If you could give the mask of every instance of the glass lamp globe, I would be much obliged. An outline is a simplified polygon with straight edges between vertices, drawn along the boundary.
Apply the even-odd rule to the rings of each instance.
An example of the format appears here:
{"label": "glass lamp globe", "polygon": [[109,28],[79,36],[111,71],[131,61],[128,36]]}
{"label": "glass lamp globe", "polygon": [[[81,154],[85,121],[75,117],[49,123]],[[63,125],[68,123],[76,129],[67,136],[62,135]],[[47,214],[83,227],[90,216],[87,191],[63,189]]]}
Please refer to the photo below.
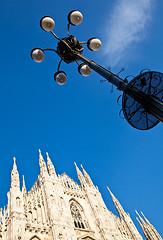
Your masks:
{"label": "glass lamp globe", "polygon": [[88,50],[89,49],[93,51],[98,51],[101,47],[101,41],[98,39],[94,37],[92,38],[90,38],[87,43]]}
{"label": "glass lamp globe", "polygon": [[44,60],[45,56],[44,51],[42,49],[38,48],[34,48],[31,52],[31,58],[36,62],[42,62]]}
{"label": "glass lamp globe", "polygon": [[86,64],[83,63],[79,65],[78,70],[81,75],[85,76],[89,76],[91,73],[91,68]]}
{"label": "glass lamp globe", "polygon": [[55,23],[54,21],[51,17],[47,16],[43,16],[45,17],[41,18],[40,23],[41,28],[45,31],[52,31],[54,29]]}
{"label": "glass lamp globe", "polygon": [[83,20],[83,16],[82,13],[78,12],[80,11],[75,10],[73,11],[71,11],[68,16],[68,20],[71,25],[77,25],[81,24],[82,20]]}
{"label": "glass lamp globe", "polygon": [[54,76],[54,80],[60,85],[61,85],[65,84],[67,80],[67,76],[65,72],[63,71],[57,71]]}

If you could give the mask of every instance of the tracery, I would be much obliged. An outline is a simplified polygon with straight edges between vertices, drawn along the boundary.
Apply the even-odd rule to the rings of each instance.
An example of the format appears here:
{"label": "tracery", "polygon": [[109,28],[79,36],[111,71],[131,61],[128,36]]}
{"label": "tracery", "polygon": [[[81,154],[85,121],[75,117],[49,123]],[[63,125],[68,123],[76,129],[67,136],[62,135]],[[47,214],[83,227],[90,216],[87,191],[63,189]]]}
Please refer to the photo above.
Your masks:
{"label": "tracery", "polygon": [[73,201],[70,205],[71,214],[74,221],[74,224],[76,228],[78,228],[85,229],[85,228],[81,214],[79,209],[75,203]]}

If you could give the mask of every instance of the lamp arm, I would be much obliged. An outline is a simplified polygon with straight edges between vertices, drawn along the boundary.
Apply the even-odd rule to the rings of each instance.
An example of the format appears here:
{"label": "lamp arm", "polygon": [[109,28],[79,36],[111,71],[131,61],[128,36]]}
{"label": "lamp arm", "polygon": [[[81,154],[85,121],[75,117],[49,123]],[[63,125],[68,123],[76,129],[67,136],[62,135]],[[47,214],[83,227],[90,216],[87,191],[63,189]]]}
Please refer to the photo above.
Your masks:
{"label": "lamp arm", "polygon": [[54,51],[56,53],[58,52],[54,49],[48,48],[46,49],[41,49],[44,51]]}
{"label": "lamp arm", "polygon": [[61,39],[58,37],[57,36],[53,31],[50,31],[55,38],[59,40]]}
{"label": "lamp arm", "polygon": [[70,23],[68,23],[67,28],[67,33],[69,37],[70,35],[69,31],[70,27]]}
{"label": "lamp arm", "polygon": [[62,60],[63,59],[61,59],[58,65],[57,71],[59,71]]}

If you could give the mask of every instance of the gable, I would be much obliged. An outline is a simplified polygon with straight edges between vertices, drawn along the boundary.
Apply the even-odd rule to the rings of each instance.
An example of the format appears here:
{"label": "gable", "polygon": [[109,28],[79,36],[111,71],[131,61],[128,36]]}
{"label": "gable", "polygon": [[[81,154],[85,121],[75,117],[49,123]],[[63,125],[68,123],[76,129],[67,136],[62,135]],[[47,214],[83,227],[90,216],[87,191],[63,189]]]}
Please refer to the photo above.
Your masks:
{"label": "gable", "polygon": [[81,186],[79,185],[65,173],[61,175],[60,174],[59,178],[63,186],[70,189],[77,190],[81,190]]}

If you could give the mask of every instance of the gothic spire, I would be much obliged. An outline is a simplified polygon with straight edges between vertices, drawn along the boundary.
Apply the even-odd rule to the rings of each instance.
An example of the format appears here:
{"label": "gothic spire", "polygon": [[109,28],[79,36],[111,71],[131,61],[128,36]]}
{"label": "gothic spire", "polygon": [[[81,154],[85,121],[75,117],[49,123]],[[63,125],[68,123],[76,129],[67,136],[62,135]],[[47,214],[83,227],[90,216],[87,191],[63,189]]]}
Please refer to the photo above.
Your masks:
{"label": "gothic spire", "polygon": [[136,209],[135,211],[139,218],[143,226],[145,226],[145,224],[146,224],[144,220],[139,214]]}
{"label": "gothic spire", "polygon": [[23,183],[22,190],[25,194],[27,192],[25,184],[24,174],[23,176]]}
{"label": "gothic spire", "polygon": [[40,174],[46,176],[48,175],[47,168],[45,162],[41,153],[41,151],[39,148],[39,162],[40,170]]}
{"label": "gothic spire", "polygon": [[46,152],[47,158],[47,163],[49,175],[52,177],[57,178],[56,172],[53,164],[49,156],[48,152]]}
{"label": "gothic spire", "polygon": [[148,224],[151,224],[148,219],[144,216],[143,212],[141,210],[141,213],[145,220]]}
{"label": "gothic spire", "polygon": [[[150,234],[151,236],[149,228],[148,229],[147,224],[144,220],[135,209],[136,214],[138,215],[139,219],[137,218],[138,221],[143,231],[144,235],[145,236],[147,240],[155,240],[155,238],[151,238]],[[139,220],[140,218],[140,222]]]}
{"label": "gothic spire", "polygon": [[147,240],[151,240],[150,239],[147,233],[146,232],[144,227],[142,223],[140,222],[138,217],[136,217],[136,218],[140,225],[142,230],[143,230],[144,235]]}
{"label": "gothic spire", "polygon": [[126,213],[120,203],[116,198],[109,188],[107,186],[107,188],[109,191],[111,196],[116,209],[121,219],[125,225],[126,227],[126,229],[129,234],[131,238],[131,239],[138,240],[142,240],[142,238],[139,233],[134,224],[129,214]]}
{"label": "gothic spire", "polygon": [[140,225],[143,231],[144,231],[144,229],[143,225],[140,221],[138,217],[136,217],[136,218]]}
{"label": "gothic spire", "polygon": [[86,183],[85,180],[85,179],[82,173],[77,166],[78,165],[74,162],[76,169],[79,181],[80,181],[81,186],[83,186],[84,187]]}
{"label": "gothic spire", "polygon": [[126,213],[123,208],[119,202],[113,194],[109,188],[108,186],[107,188],[109,191],[111,196],[116,209],[120,217],[124,216],[125,214],[126,216]]}
{"label": "gothic spire", "polygon": [[19,187],[20,189],[20,185],[19,174],[17,168],[16,162],[16,158],[14,156],[13,160],[14,160],[13,168],[11,174],[11,188],[15,187]]}
{"label": "gothic spire", "polygon": [[[159,234],[152,224],[149,221],[144,215],[141,211],[141,213],[145,220],[145,222],[143,219],[138,213],[136,210],[137,215],[138,215],[140,220],[142,224],[140,224],[141,227],[143,231],[145,236],[148,235],[148,238],[146,239],[153,240],[162,240],[161,236]],[[138,222],[140,223],[139,220]]]}
{"label": "gothic spire", "polygon": [[86,182],[88,185],[88,186],[93,187],[95,187],[90,177],[83,167],[82,165],[81,165],[84,175]]}

